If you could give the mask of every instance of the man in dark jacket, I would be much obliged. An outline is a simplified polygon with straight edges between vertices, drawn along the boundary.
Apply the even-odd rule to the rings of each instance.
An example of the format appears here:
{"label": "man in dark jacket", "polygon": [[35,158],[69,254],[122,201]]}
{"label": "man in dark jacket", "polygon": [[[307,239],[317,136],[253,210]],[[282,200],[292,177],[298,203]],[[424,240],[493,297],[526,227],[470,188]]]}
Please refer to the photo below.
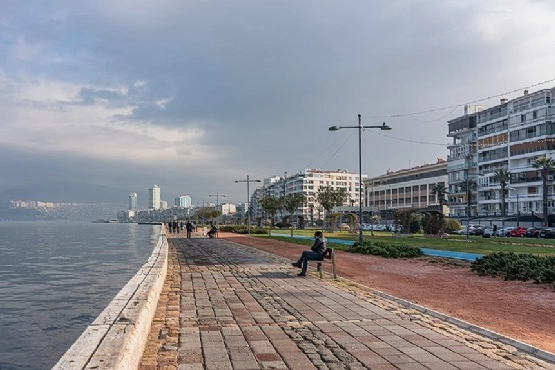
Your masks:
{"label": "man in dark jacket", "polygon": [[317,231],[314,236],[315,236],[315,240],[312,246],[310,251],[304,251],[298,261],[291,264],[295,267],[301,268],[301,272],[297,276],[306,276],[307,266],[309,260],[323,260],[324,254],[327,248],[327,243],[321,231]]}

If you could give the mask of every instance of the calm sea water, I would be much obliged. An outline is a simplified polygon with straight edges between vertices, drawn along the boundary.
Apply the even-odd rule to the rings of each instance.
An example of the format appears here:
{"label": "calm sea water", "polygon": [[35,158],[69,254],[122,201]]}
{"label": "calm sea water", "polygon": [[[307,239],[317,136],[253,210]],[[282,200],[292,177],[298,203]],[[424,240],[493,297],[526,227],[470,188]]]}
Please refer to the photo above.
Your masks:
{"label": "calm sea water", "polygon": [[23,370],[50,369],[87,327],[102,311],[119,291],[148,259],[156,245],[161,226],[132,224],[79,222],[0,222],[0,370]]}

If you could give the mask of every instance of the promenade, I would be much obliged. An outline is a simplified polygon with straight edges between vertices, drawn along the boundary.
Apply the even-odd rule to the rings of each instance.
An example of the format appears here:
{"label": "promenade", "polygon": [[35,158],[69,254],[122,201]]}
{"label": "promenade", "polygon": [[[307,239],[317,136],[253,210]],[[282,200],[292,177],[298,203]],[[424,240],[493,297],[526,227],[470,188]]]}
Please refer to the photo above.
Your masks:
{"label": "promenade", "polygon": [[513,347],[467,331],[440,319],[375,294],[372,290],[344,280],[319,279],[314,271],[304,278],[297,277],[298,270],[290,265],[290,260],[226,240],[195,237],[188,239],[182,234],[168,234],[169,250],[168,271],[145,351],[139,368],[144,370],[157,369],[199,370],[242,369],[460,369],[555,369],[555,365],[536,358]]}

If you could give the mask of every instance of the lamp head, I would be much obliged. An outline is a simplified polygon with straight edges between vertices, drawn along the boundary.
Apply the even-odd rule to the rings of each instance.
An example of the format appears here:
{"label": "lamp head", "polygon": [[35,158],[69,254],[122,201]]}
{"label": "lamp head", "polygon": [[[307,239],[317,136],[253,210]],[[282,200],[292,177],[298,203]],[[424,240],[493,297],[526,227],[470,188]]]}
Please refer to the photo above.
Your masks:
{"label": "lamp head", "polygon": [[331,126],[330,128],[329,126],[329,131],[336,131],[340,129],[342,127],[338,126]]}
{"label": "lamp head", "polygon": [[383,122],[383,125],[379,128],[382,130],[391,130],[391,127],[385,124],[387,123]]}

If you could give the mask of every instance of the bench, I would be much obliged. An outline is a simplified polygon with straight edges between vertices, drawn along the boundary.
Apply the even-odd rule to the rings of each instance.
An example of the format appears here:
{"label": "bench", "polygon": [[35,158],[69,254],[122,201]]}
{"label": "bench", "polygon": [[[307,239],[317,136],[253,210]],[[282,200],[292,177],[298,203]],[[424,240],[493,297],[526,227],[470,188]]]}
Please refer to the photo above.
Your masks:
{"label": "bench", "polygon": [[337,279],[336,268],[335,253],[333,248],[327,248],[324,253],[323,256],[323,260],[309,260],[308,263],[309,263],[313,262],[317,264],[317,270],[319,274],[320,279],[324,278],[323,277],[323,264],[331,263],[333,279]]}

